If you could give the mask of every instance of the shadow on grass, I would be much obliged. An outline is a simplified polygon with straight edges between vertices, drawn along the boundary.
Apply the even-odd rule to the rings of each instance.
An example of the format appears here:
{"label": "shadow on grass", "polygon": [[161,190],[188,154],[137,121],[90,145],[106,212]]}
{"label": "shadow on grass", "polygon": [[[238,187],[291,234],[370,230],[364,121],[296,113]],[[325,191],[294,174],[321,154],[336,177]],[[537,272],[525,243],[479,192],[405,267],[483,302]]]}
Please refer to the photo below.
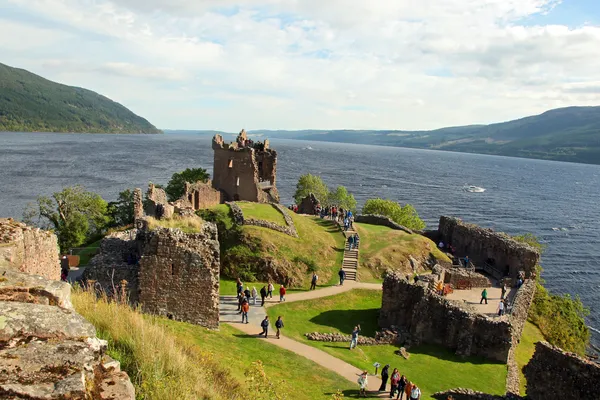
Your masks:
{"label": "shadow on grass", "polygon": [[504,364],[502,362],[484,358],[485,357],[473,356],[466,357],[457,355],[451,350],[440,345],[430,344],[423,344],[409,349],[409,353],[414,354],[421,354],[447,361],[458,363],[485,364]]}
{"label": "shadow on grass", "polygon": [[341,232],[341,229],[338,224],[337,224],[330,220],[327,220],[319,218],[318,219],[314,219],[315,223],[324,228],[325,228],[328,233],[332,233]]}
{"label": "shadow on grass", "polygon": [[373,309],[355,310],[354,309],[344,310],[334,310],[326,311],[310,319],[312,323],[324,326],[328,326],[339,330],[342,332],[349,334],[353,330],[356,325],[361,324],[361,335],[374,336],[376,331],[378,328],[377,323],[379,311],[378,307]]}

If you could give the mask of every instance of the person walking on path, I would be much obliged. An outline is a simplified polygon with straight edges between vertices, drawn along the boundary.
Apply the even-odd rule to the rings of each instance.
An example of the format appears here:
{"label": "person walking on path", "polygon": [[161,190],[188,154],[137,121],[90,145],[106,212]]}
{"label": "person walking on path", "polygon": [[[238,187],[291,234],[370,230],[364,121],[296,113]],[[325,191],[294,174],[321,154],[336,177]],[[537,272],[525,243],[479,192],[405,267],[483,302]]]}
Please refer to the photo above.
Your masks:
{"label": "person walking on path", "polygon": [[238,293],[238,309],[237,307],[238,314],[241,314],[242,311],[241,308],[244,301],[246,299],[244,294],[245,293],[242,292]]}
{"label": "person walking on path", "polygon": [[363,397],[367,397],[366,394],[366,389],[368,386],[368,375],[367,371],[363,371],[363,373],[359,376],[358,380],[359,388],[359,398],[362,394]]}
{"label": "person walking on path", "polygon": [[257,292],[256,288],[254,287],[253,286],[251,293],[252,298],[253,302],[253,305],[256,305],[256,301],[258,293]]}
{"label": "person walking on path", "polygon": [[379,390],[380,392],[385,391],[385,390],[389,376],[389,364],[386,364],[382,370],[381,373],[381,378],[382,382],[380,387]]}
{"label": "person walking on path", "polygon": [[351,350],[358,345],[358,336],[361,330],[360,327],[360,325],[356,325],[353,330],[351,335],[350,350]]}
{"label": "person walking on path", "polygon": [[400,378],[400,379],[398,382],[398,393],[396,399],[398,400],[402,400],[405,392],[405,388],[407,384],[407,380],[405,376],[403,374]]}
{"label": "person walking on path", "polygon": [[497,310],[498,316],[500,316],[504,315],[505,307],[505,305],[504,300],[500,300]]}
{"label": "person walking on path", "polygon": [[346,278],[346,272],[342,269],[344,268],[340,268],[339,272],[338,272],[340,284],[341,287],[343,285],[344,281]]}
{"label": "person walking on path", "polygon": [[311,281],[311,285],[309,290],[313,290],[316,289],[316,285],[318,280],[318,276],[315,271],[314,273],[313,271],[313,275]]}
{"label": "person walking on path", "polygon": [[259,335],[263,335],[263,333],[265,338],[269,337],[268,336],[269,320],[268,314],[263,320],[261,323],[262,331]]}
{"label": "person walking on path", "polygon": [[481,298],[480,303],[481,304],[485,301],[486,306],[488,304],[487,293],[487,288],[484,288],[481,294]]}
{"label": "person walking on path", "polygon": [[394,368],[394,369],[391,376],[391,385],[389,398],[393,398],[394,395],[398,388],[398,382],[400,378],[400,376],[397,368]]}
{"label": "person walking on path", "polygon": [[272,294],[274,287],[272,283],[270,282],[268,282],[267,290],[267,294],[269,298],[272,298]]}
{"label": "person walking on path", "polygon": [[281,330],[284,326],[284,324],[281,316],[280,315],[275,323],[275,326],[277,330],[276,333],[276,338],[279,339],[280,339],[280,332]]}
{"label": "person walking on path", "polygon": [[265,286],[263,286],[260,291],[261,299],[261,307],[264,306],[265,300],[265,299],[267,296],[267,291]]}
{"label": "person walking on path", "polygon": [[412,387],[410,397],[411,400],[420,400],[421,398],[421,392],[417,385],[415,383]]}
{"label": "person walking on path", "polygon": [[248,312],[250,307],[248,301],[244,301],[242,305],[242,323],[244,323],[244,319],[246,324],[248,323]]}
{"label": "person walking on path", "polygon": [[279,290],[280,298],[280,302],[285,301],[286,289],[284,286],[285,285],[281,285]]}
{"label": "person walking on path", "polygon": [[353,236],[353,244],[355,249],[358,249],[359,245],[359,237],[357,233],[356,232]]}
{"label": "person walking on path", "polygon": [[507,287],[506,284],[503,284],[502,287],[501,295],[501,299],[504,299],[507,291]]}
{"label": "person walking on path", "polygon": [[351,250],[353,249],[354,241],[353,235],[349,235],[347,240],[348,242],[348,249]]}

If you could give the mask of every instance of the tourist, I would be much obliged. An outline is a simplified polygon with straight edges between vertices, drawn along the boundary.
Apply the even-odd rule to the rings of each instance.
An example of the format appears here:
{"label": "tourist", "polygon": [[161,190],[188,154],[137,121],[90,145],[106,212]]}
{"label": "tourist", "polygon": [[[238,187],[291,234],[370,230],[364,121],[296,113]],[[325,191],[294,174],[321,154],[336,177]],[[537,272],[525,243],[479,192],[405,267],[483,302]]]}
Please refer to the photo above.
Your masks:
{"label": "tourist", "polygon": [[441,296],[445,295],[444,294],[444,282],[441,280],[440,279],[436,285],[436,292]]}
{"label": "tourist", "polygon": [[517,281],[517,289],[519,289],[522,285],[524,281],[523,280],[520,276]]}
{"label": "tourist", "polygon": [[245,319],[246,323],[245,321],[246,325],[248,322],[248,312],[250,307],[248,301],[244,301],[241,307],[242,313],[242,322],[243,324]]}
{"label": "tourist", "polygon": [[398,389],[398,382],[400,378],[400,375],[397,368],[394,368],[394,369],[392,373],[390,381],[391,385],[390,394],[389,398],[393,398],[393,397]]}
{"label": "tourist", "polygon": [[502,286],[501,299],[504,299],[507,291],[507,287],[505,282]]}
{"label": "tourist", "polygon": [[263,286],[260,291],[261,299],[261,307],[264,306],[265,300],[266,296],[267,298],[267,293],[266,286]]}
{"label": "tourist", "polygon": [[412,381],[411,383],[407,378],[404,390],[404,394],[406,395],[406,399],[409,400],[411,396],[411,392],[413,387]]}
{"label": "tourist", "polygon": [[311,285],[309,290],[313,290],[317,288],[316,287],[318,279],[318,276],[315,271],[314,273],[313,271],[313,275],[311,281]]}
{"label": "tourist", "polygon": [[276,338],[279,339],[280,339],[280,332],[281,330],[284,326],[284,324],[281,316],[279,316],[275,324],[276,330],[277,328],[276,334]]}
{"label": "tourist", "polygon": [[339,272],[338,272],[340,284],[341,287],[343,285],[344,281],[346,278],[346,272],[342,269],[344,268],[340,268]]}
{"label": "tourist", "polygon": [[407,380],[405,376],[403,374],[400,378],[400,379],[398,382],[398,394],[396,398],[398,400],[402,400],[404,394],[405,388],[407,384]]}
{"label": "tourist", "polygon": [[441,250],[445,249],[444,248],[444,242],[442,241],[440,241],[438,245],[438,248]]}
{"label": "tourist", "polygon": [[253,286],[251,293],[251,294],[253,301],[253,305],[256,305],[257,293],[258,295],[257,289],[254,287]]}
{"label": "tourist", "polygon": [[263,335],[263,333],[266,339],[268,337],[269,319],[268,314],[263,320],[261,323],[262,330],[264,330],[258,335]]}
{"label": "tourist", "polygon": [[238,277],[236,285],[237,287],[237,294],[241,293],[243,290],[243,284],[242,282]]}
{"label": "tourist", "polygon": [[356,233],[355,232],[353,241],[354,245],[354,248],[358,249],[359,245],[359,243],[360,239],[358,234]]}
{"label": "tourist", "polygon": [[360,398],[361,393],[363,397],[367,397],[366,394],[366,390],[368,386],[368,373],[366,370],[359,376],[358,380],[359,388],[359,396]]}
{"label": "tourist", "polygon": [[487,293],[487,288],[484,288],[481,294],[481,297],[480,304],[482,304],[484,300],[486,305],[488,304]]}
{"label": "tourist", "polygon": [[270,282],[268,282],[267,290],[267,294],[269,298],[272,298],[272,294],[274,287],[272,283]]}
{"label": "tourist", "polygon": [[498,316],[500,316],[504,315],[505,305],[504,300],[500,300],[499,305],[498,303],[497,313],[498,311]]}
{"label": "tourist", "polygon": [[356,326],[355,326],[353,331],[352,332],[351,336],[350,349],[351,350],[358,345],[358,337],[361,330],[360,328],[360,324]]}
{"label": "tourist", "polygon": [[351,250],[353,249],[354,242],[354,238],[353,235],[349,235],[347,240],[348,242],[348,249]]}
{"label": "tourist", "polygon": [[468,268],[469,266],[470,261],[468,256],[469,255],[465,256],[464,260],[465,264],[465,268]]}
{"label": "tourist", "polygon": [[244,289],[244,294],[246,298],[249,302],[250,296],[251,298],[251,293],[249,289],[249,287],[246,287],[245,291]]}
{"label": "tourist", "polygon": [[411,400],[420,400],[421,398],[421,392],[417,385],[413,383],[412,387],[410,397]]}
{"label": "tourist", "polygon": [[238,301],[238,307],[237,309],[239,315],[242,312],[241,309],[242,304],[245,298],[245,296],[243,292],[240,292],[237,297]]}
{"label": "tourist", "polygon": [[285,301],[286,289],[283,285],[281,285],[279,290],[280,298],[280,302]]}
{"label": "tourist", "polygon": [[385,391],[385,390],[389,375],[389,364],[386,364],[382,370],[381,373],[381,378],[382,382],[379,389],[380,392]]}

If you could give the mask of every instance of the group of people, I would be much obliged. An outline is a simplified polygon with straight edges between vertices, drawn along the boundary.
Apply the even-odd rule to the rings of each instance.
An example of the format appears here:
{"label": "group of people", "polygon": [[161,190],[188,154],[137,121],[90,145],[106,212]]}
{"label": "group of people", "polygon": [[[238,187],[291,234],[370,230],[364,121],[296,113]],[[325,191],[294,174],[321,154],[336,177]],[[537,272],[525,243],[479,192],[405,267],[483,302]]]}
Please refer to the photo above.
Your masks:
{"label": "group of people", "polygon": [[[501,289],[501,297],[496,311],[498,316],[502,316],[507,312],[508,306],[508,301],[507,296],[508,288],[505,282]],[[488,295],[487,288],[482,289],[480,304],[482,304],[485,302],[486,306],[488,303]]]}
{"label": "group of people", "polygon": [[451,244],[446,244],[442,241],[441,240],[438,244],[438,248],[441,250],[446,252],[452,255],[455,255],[456,250],[454,246]]}
{"label": "group of people", "polygon": [[[267,314],[261,323],[262,332],[259,333],[259,336],[265,335],[264,336],[266,339],[268,336],[268,332],[270,324],[269,318]],[[276,333],[276,338],[280,340],[280,336],[281,330],[284,326],[283,319],[282,321],[282,316],[278,316],[278,318],[276,322],[275,321]]]}
{"label": "group of people", "polygon": [[359,245],[360,239],[357,233],[349,235],[347,239],[349,248],[350,250],[354,249],[358,249]]}
{"label": "group of people", "polygon": [[[406,394],[406,400],[421,400],[421,390],[415,383],[408,380],[405,376],[400,374],[397,368],[394,368],[390,376],[389,371],[390,365],[388,364],[384,366],[381,372],[381,378],[382,382],[378,392],[385,392],[386,390],[388,380],[391,382],[389,398],[394,398],[402,400]],[[368,387],[368,373],[365,369],[358,378],[359,390],[359,396],[367,397],[366,395],[366,391]]]}
{"label": "group of people", "polygon": [[[262,287],[258,293],[255,287],[253,287],[251,291],[248,286],[244,287],[242,280],[238,278],[236,282],[238,305],[237,311],[242,315],[242,323],[248,323],[248,313],[250,306],[250,300],[256,305],[257,298],[259,292],[261,296],[261,306],[264,306],[265,298],[273,298],[274,285],[270,282]],[[281,302],[285,301],[286,289],[284,285],[280,285],[279,292],[280,297],[279,301]]]}

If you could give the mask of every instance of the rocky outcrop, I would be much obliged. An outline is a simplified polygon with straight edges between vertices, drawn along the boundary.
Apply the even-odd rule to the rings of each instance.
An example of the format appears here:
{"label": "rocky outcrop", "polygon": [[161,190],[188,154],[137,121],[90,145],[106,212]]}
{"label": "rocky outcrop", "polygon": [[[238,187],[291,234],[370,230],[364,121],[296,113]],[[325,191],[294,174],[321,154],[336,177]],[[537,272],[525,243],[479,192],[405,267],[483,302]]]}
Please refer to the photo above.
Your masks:
{"label": "rocky outcrop", "polygon": [[380,215],[368,214],[358,215],[355,218],[355,222],[368,224],[375,225],[379,225],[386,226],[393,229],[403,231],[410,234],[415,233],[410,229],[405,227],[395,222],[388,217]]}
{"label": "rocky outcrop", "polygon": [[446,391],[434,393],[432,396],[434,399],[443,400],[447,400],[451,395],[454,400],[501,400],[516,399],[519,397],[512,397],[498,396],[475,391],[470,389],[462,388],[457,388]]}
{"label": "rocky outcrop", "polygon": [[444,283],[452,284],[455,288],[459,283],[463,284],[464,283],[468,284],[472,287],[491,287],[492,284],[489,278],[479,273],[462,268],[450,268],[445,270],[445,274]]}
{"label": "rocky outcrop", "polygon": [[321,203],[319,201],[313,193],[309,193],[306,197],[304,197],[298,206],[298,213],[301,214],[312,215],[316,215],[317,206]]}
{"label": "rocky outcrop", "polygon": [[582,358],[572,353],[566,352],[546,342],[538,342],[532,359],[523,369],[527,382],[527,395],[529,399],[536,400],[594,400],[599,398],[600,388],[600,365]]}
{"label": "rocky outcrop", "polygon": [[127,374],[121,371],[118,363],[106,355],[106,342],[97,338],[95,328],[72,309],[70,298],[70,286],[63,282],[50,281],[38,276],[32,276],[7,270],[0,270],[0,288],[2,295],[0,302],[0,398],[40,400],[65,399],[112,399],[135,400],[135,392]]}
{"label": "rocky outcrop", "polygon": [[[398,333],[386,332],[384,333],[378,333],[375,338],[359,335],[358,340],[358,345],[386,345],[393,344],[398,342]],[[314,332],[310,333],[306,333],[305,336],[308,340],[326,342],[345,342],[350,343],[351,339],[351,335],[347,335],[339,333],[325,333]]]}
{"label": "rocky outcrop", "polygon": [[38,229],[16,221],[10,218],[6,219],[0,218],[0,268],[13,270],[29,274],[33,274],[42,276],[48,279],[59,280],[61,271],[60,267],[58,241],[56,235],[51,232]]}
{"label": "rocky outcrop", "polygon": [[244,225],[245,221],[244,220],[244,215],[242,209],[234,202],[227,202],[229,203],[225,203],[230,207],[232,214],[233,220],[236,225]]}

